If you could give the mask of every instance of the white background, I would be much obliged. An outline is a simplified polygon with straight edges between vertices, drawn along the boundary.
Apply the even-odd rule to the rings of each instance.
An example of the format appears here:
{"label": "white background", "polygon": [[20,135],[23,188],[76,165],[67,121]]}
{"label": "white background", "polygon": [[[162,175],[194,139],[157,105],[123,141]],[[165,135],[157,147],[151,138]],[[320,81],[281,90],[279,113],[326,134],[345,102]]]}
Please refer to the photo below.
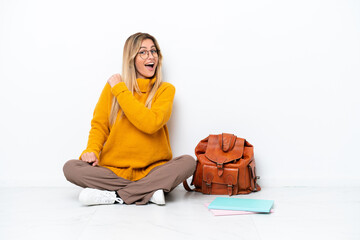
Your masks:
{"label": "white background", "polygon": [[168,124],[174,156],[185,154],[193,155],[196,144],[208,135],[224,132],[233,133],[246,139],[254,145],[261,186],[360,186],[359,130],[360,114],[359,106],[360,54],[360,1],[354,1],[197,1],[80,1],[0,0],[0,102],[1,106],[0,131],[0,186],[69,186],[62,174],[62,165],[69,159],[77,158],[86,146],[93,110],[108,77],[121,70],[123,45],[127,37],[138,31],[150,33],[157,38],[164,56],[164,78],[177,88],[172,117]]}

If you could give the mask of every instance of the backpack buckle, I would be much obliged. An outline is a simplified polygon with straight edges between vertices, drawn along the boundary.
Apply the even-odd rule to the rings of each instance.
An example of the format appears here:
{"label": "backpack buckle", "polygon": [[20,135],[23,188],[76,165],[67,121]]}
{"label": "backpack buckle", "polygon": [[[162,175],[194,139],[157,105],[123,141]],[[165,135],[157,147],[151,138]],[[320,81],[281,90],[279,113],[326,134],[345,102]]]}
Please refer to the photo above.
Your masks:
{"label": "backpack buckle", "polygon": [[224,164],[222,163],[216,163],[218,171],[218,176],[222,176],[222,175],[224,171]]}

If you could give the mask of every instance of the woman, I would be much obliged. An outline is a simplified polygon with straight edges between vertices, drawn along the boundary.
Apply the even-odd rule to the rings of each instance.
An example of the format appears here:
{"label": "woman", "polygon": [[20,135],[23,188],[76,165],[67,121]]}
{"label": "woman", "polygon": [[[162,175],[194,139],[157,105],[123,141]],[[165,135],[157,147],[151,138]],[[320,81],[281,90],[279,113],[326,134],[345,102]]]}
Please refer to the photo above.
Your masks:
{"label": "woman", "polygon": [[175,90],[174,86],[169,83],[162,82],[162,56],[158,43],[154,37],[145,33],[136,33],[127,39],[124,47],[122,75],[116,74],[110,77],[103,90],[95,108],[88,140],[87,148],[83,151],[78,160],[70,160],[65,163],[63,170],[67,180],[84,188],[79,196],[80,202],[87,205],[122,203],[131,204],[144,204],[151,202],[160,205],[165,205],[164,192],[169,192],[194,173],[196,163],[193,157],[185,155],[172,159],[172,154],[169,139],[168,129],[166,124],[170,117]]}

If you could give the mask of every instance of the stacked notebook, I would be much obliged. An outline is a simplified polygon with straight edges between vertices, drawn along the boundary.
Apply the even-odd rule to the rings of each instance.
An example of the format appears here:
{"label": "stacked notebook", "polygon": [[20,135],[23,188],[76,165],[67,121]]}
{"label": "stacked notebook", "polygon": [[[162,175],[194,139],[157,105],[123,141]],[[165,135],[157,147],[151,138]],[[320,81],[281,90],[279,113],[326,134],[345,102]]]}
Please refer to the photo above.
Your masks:
{"label": "stacked notebook", "polygon": [[211,203],[207,205],[208,209],[216,216],[225,215],[238,215],[247,214],[264,213],[268,213],[273,212],[272,208],[275,201],[271,200],[249,199],[234,198],[226,197],[217,197]]}

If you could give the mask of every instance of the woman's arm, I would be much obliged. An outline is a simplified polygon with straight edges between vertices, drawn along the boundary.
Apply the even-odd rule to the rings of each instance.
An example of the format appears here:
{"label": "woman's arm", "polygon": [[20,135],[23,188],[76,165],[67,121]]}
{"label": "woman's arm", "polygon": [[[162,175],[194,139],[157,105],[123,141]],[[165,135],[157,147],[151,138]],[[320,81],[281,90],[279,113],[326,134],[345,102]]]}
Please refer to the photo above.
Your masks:
{"label": "woman's arm", "polygon": [[91,122],[91,128],[89,134],[88,140],[87,147],[80,155],[79,159],[82,159],[82,155],[85,153],[89,153],[93,152],[99,160],[99,156],[101,149],[102,151],[103,146],[109,135],[110,130],[109,127],[109,106],[111,103],[111,98],[110,87],[107,83],[103,90],[97,103],[93,114],[93,118]]}
{"label": "woman's arm", "polygon": [[111,82],[111,79],[107,82],[112,85],[111,90],[112,94],[116,97],[121,108],[124,113],[130,122],[136,127],[140,130],[144,132],[149,134],[153,134],[166,124],[169,119],[171,115],[173,101],[175,93],[175,89],[173,85],[166,83],[162,84],[155,95],[150,109],[136,99],[128,89],[124,82],[116,81]]}

